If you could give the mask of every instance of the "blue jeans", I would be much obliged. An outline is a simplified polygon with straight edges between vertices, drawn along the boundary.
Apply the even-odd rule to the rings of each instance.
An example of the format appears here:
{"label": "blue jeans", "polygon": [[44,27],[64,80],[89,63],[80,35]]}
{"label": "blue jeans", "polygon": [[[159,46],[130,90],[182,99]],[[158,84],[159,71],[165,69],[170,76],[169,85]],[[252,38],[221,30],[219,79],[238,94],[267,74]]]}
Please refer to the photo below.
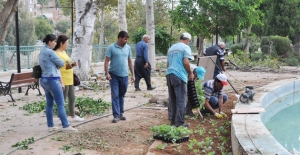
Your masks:
{"label": "blue jeans", "polygon": [[128,76],[124,77],[120,77],[115,75],[111,73],[110,74],[110,75],[112,79],[110,81],[111,91],[112,109],[114,118],[115,117],[120,117],[124,112],[124,98],[127,91],[128,85]]}
{"label": "blue jeans", "polygon": [[171,125],[180,126],[184,124],[184,118],[185,110],[187,95],[187,84],[175,75],[174,74],[170,74],[166,76],[168,88],[169,96],[169,109],[168,111],[171,115]]}
{"label": "blue jeans", "polygon": [[58,116],[60,118],[63,128],[69,127],[69,125],[64,107],[64,99],[62,87],[59,80],[50,80],[45,78],[41,78],[40,81],[41,85],[45,92],[46,98],[46,111],[47,123],[48,127],[52,127],[54,126],[53,119],[53,112],[54,100],[57,106]]}
{"label": "blue jeans", "polygon": [[[214,109],[218,109],[219,108],[218,101],[218,97],[212,96],[211,95],[209,102],[209,103],[213,110]],[[223,104],[227,101],[228,97],[226,94],[223,94]],[[204,113],[209,113],[209,111],[205,109],[201,109],[201,112]]]}
{"label": "blue jeans", "polygon": [[222,72],[219,70],[214,70],[214,74],[213,78],[214,78],[219,74]]}

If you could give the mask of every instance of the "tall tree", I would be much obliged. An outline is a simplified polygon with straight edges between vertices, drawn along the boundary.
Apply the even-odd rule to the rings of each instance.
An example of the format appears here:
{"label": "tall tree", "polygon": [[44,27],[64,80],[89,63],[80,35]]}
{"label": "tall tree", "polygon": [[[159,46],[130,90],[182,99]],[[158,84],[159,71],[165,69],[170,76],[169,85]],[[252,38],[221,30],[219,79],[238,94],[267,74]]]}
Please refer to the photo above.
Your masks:
{"label": "tall tree", "polygon": [[300,38],[295,40],[294,38],[299,38],[300,32],[300,1],[298,0],[263,0],[262,5],[261,3],[260,10],[263,12],[264,16],[262,17],[263,25],[264,26],[256,25],[253,28],[253,32],[257,34],[259,36],[267,36],[272,35],[287,36],[294,42],[292,43],[300,42]]}
{"label": "tall tree", "polygon": [[68,20],[62,20],[58,21],[55,25],[55,30],[59,31],[61,33],[66,34],[67,30],[72,26],[70,26],[71,24],[69,23],[72,23]]}
{"label": "tall tree", "polygon": [[151,69],[154,70],[156,69],[155,52],[155,26],[154,19],[153,4],[153,0],[146,0],[146,27],[147,33],[150,37],[150,40],[148,44],[148,50],[149,60],[151,65]]}
{"label": "tall tree", "polygon": [[92,0],[75,0],[76,12],[76,18],[74,34],[72,53],[71,57],[73,61],[77,61],[78,67],[75,67],[75,71],[82,81],[83,80],[88,80],[90,76],[89,74],[92,54],[93,37],[94,29],[94,24],[96,17],[97,12],[98,14],[98,3]]}
{"label": "tall tree", "polygon": [[100,14],[100,25],[101,23],[100,29],[99,44],[104,44],[104,22],[105,24],[104,19],[104,12],[105,7],[112,6],[117,6],[117,2],[119,1],[115,0],[109,0],[111,1],[103,0],[98,0],[100,11],[101,9]]}
{"label": "tall tree", "polygon": [[11,22],[12,18],[14,15],[17,9],[18,3],[19,5],[19,0],[7,0],[7,1],[2,9],[1,13],[0,14],[0,25],[1,33],[0,40],[0,44],[2,44],[5,39],[9,26]]}
{"label": "tall tree", "polygon": [[35,33],[38,39],[41,40],[48,34],[52,34],[54,31],[54,27],[50,24],[49,23],[47,20],[43,19],[36,19],[35,22]]}
{"label": "tall tree", "polygon": [[[35,34],[35,27],[34,22],[35,24],[35,18],[24,8],[24,4],[22,3],[20,3],[18,7],[19,7],[18,11],[19,27],[19,31],[21,32],[19,35],[19,42],[21,46],[34,45],[36,42],[37,38]],[[16,41],[16,31],[15,22],[12,22],[10,26],[5,40],[6,40],[9,45],[15,45]]]}
{"label": "tall tree", "polygon": [[[257,9],[262,1],[260,0],[243,1],[229,0],[188,0],[184,1],[180,1],[180,5],[177,6],[175,10],[170,11],[172,23],[178,28],[183,28],[188,31],[193,35],[200,36],[200,40],[204,40],[204,38],[209,37],[217,32],[222,36],[231,36],[239,33],[243,28],[247,28],[252,25],[260,23],[260,13]],[[201,55],[203,48],[199,48],[198,55]]]}
{"label": "tall tree", "polygon": [[126,0],[118,0],[118,19],[119,27],[119,31],[127,31],[125,32],[129,31],[127,29],[126,12]]}

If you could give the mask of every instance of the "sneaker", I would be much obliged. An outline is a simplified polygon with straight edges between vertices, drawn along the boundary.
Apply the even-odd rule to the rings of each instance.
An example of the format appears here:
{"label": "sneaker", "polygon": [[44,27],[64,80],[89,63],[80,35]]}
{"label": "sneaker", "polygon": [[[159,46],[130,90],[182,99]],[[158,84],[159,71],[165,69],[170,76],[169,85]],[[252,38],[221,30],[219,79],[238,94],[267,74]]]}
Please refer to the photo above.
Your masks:
{"label": "sneaker", "polygon": [[121,114],[119,119],[122,120],[127,120],[125,119],[127,118],[122,115]]}
{"label": "sneaker", "polygon": [[79,116],[75,116],[74,118],[70,117],[69,120],[69,122],[80,122],[84,121],[84,118],[80,118]]}
{"label": "sneaker", "polygon": [[48,131],[50,132],[55,131],[59,129],[58,127],[48,127]]}
{"label": "sneaker", "polygon": [[63,128],[62,127],[62,132],[77,132],[79,130],[74,128],[70,126],[69,127]]}
{"label": "sneaker", "polygon": [[141,91],[141,89],[139,88],[135,88],[135,91]]}
{"label": "sneaker", "polygon": [[114,117],[112,121],[112,123],[116,123],[120,120],[119,119],[118,117]]}
{"label": "sneaker", "polygon": [[153,90],[157,87],[149,87],[151,88],[147,88],[147,90]]}

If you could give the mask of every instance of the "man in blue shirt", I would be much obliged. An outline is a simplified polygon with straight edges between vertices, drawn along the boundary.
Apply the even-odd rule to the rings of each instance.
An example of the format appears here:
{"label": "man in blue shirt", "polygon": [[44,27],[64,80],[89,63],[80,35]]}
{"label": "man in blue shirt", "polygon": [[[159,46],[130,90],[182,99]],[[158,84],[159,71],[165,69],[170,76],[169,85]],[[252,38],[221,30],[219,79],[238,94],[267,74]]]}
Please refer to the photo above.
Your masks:
{"label": "man in blue shirt", "polygon": [[134,83],[136,92],[137,91],[141,91],[141,89],[139,87],[139,83],[141,78],[144,78],[147,86],[147,90],[152,90],[156,88],[151,86],[151,77],[150,79],[151,71],[151,66],[148,59],[148,43],[150,39],[150,36],[146,34],[145,34],[142,39],[141,41],[136,44],[136,57],[134,65],[135,83]]}
{"label": "man in blue shirt", "polygon": [[[131,82],[134,82],[134,74],[133,70],[132,59],[131,60],[132,53],[130,48],[131,47],[126,44],[128,41],[129,35],[128,33],[124,31],[120,31],[118,35],[118,41],[112,44],[107,48],[105,62],[104,67],[106,78],[110,82],[111,90],[112,107],[113,115],[114,119],[113,117],[112,123],[116,123],[120,120],[126,120],[126,117],[123,116],[124,110],[124,101],[125,93],[127,92],[128,84],[128,66],[132,75],[131,80]],[[108,66],[109,64],[109,68],[108,70]]]}
{"label": "man in blue shirt", "polygon": [[194,76],[190,68],[190,64],[189,60],[193,60],[193,56],[191,54],[191,48],[188,46],[191,39],[191,35],[186,32],[181,34],[179,42],[171,46],[168,52],[167,64],[168,64],[167,72],[166,76],[168,88],[169,96],[169,100],[171,116],[171,125],[189,127],[190,125],[184,121],[184,117],[187,95],[187,80],[193,80]]}
{"label": "man in blue shirt", "polygon": [[219,73],[220,74],[222,70],[225,71],[226,71],[225,68],[224,56],[225,54],[224,55],[225,43],[223,42],[219,42],[218,44],[210,47],[205,50],[204,55],[207,56],[212,56],[216,55],[217,56],[215,69],[214,72],[214,76],[212,77],[216,77]]}

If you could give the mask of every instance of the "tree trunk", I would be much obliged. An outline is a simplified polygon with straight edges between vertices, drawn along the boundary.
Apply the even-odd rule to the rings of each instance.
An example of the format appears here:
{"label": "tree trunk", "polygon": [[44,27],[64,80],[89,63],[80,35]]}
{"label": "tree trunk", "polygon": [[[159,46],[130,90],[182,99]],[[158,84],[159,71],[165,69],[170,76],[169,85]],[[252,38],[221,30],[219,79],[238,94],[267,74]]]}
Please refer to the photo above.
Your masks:
{"label": "tree trunk", "polygon": [[1,12],[0,17],[0,19],[3,19],[4,16],[1,16],[5,14],[6,16],[6,18],[2,21],[0,21],[0,24],[3,24],[5,25],[3,26],[0,25],[0,27],[2,27],[2,32],[0,36],[0,44],[2,44],[5,39],[5,38],[7,34],[7,32],[9,28],[9,26],[11,22],[12,18],[14,15],[17,9],[19,2],[19,0],[14,0],[14,2],[12,6],[8,6],[10,7],[10,10],[6,10],[6,8],[2,9],[10,12],[7,12],[8,14]]}
{"label": "tree trunk", "polygon": [[222,39],[219,34],[217,39],[215,34],[213,37],[213,42],[212,46],[217,44],[217,41],[220,42],[222,41]]}
{"label": "tree trunk", "polygon": [[126,14],[126,0],[118,0],[118,17],[119,31],[126,31],[127,33],[127,29]]}
{"label": "tree trunk", "polygon": [[147,0],[146,3],[146,27],[147,33],[150,37],[150,41],[148,43],[148,53],[149,61],[151,65],[151,69],[154,70],[156,70],[155,52],[155,26],[154,19],[153,4],[153,0]]}
{"label": "tree trunk", "polygon": [[100,34],[99,45],[104,44],[104,4],[101,8],[100,23]]}
{"label": "tree trunk", "polygon": [[199,42],[198,53],[198,57],[201,57],[205,55],[203,54],[206,49],[206,42],[205,37],[200,34],[199,35]]}
{"label": "tree trunk", "polygon": [[82,81],[83,80],[88,80],[90,76],[89,71],[90,71],[90,67],[92,55],[92,49],[94,28],[94,24],[98,10],[98,4],[92,0],[75,0],[76,12],[76,16],[75,29],[73,37],[74,37],[73,42],[72,54],[71,57],[73,61],[77,62],[77,67],[74,68],[76,73]]}
{"label": "tree trunk", "polygon": [[15,4],[16,1],[18,5],[18,1],[20,0],[7,0],[7,2],[6,2],[4,7],[3,8],[3,9],[0,14],[0,27],[3,27],[3,23],[4,25],[7,20],[7,18],[10,13],[12,9]]}
{"label": "tree trunk", "polygon": [[251,26],[249,26],[247,30],[243,31],[246,33],[246,36],[247,34],[244,46],[244,51],[246,51],[246,57],[249,58],[250,54],[249,53],[250,41],[250,37],[249,36],[251,32]]}

